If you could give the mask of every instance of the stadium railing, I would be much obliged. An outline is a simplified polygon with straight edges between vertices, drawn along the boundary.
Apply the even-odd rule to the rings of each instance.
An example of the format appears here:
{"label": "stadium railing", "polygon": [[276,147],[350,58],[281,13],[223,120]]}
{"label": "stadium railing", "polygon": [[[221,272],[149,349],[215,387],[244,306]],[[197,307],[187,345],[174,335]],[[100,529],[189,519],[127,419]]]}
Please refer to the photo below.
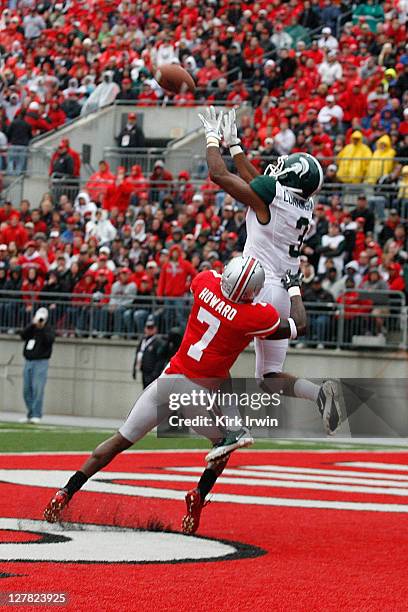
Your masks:
{"label": "stadium railing", "polygon": [[[378,348],[392,350],[407,350],[407,322],[408,312],[405,296],[402,292],[394,291],[374,291],[357,289],[344,292],[342,303],[319,302],[304,302],[308,317],[308,327],[306,336],[300,339],[300,343],[310,347],[347,349],[358,348]],[[353,296],[358,298],[349,303],[348,298]]]}
{"label": "stadium railing", "polygon": [[144,148],[146,149],[136,148],[104,147],[103,158],[110,166],[111,172],[116,172],[118,166],[124,166],[128,172],[133,165],[140,165],[143,173],[148,176],[153,170],[155,163],[158,161],[166,162],[166,157],[170,154],[172,160],[178,160],[185,163],[187,169],[191,166],[192,150],[185,148],[181,151],[171,151],[167,148]]}
{"label": "stadium railing", "polygon": [[[172,328],[177,327],[184,331],[192,301],[190,296],[177,297],[137,296],[135,304],[123,306],[110,304],[110,297],[102,294],[85,295],[53,293],[39,294],[22,293],[2,291],[0,299],[0,332],[14,334],[31,322],[33,314],[40,306],[48,307],[50,323],[59,336],[83,338],[97,337],[102,338],[117,337],[126,340],[141,337],[147,317],[153,314],[160,334],[168,334]],[[306,336],[299,339],[293,346],[299,343],[311,347],[339,349],[377,348],[387,350],[407,350],[407,321],[408,311],[403,293],[357,290],[360,302],[354,305],[347,303],[305,302],[308,319],[308,328]],[[345,298],[352,292],[345,292]]]}

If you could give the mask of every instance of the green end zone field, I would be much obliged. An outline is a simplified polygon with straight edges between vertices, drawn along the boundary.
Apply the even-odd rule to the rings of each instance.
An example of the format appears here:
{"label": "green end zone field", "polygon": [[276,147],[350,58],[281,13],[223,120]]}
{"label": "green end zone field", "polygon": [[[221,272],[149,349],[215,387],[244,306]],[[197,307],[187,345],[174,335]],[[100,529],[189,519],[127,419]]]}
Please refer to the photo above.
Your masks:
{"label": "green end zone field", "polygon": [[[47,425],[26,425],[0,421],[0,452],[7,452],[78,451],[90,451],[112,434],[113,430],[103,429],[97,429],[69,426],[63,427]],[[305,440],[260,440],[255,443],[253,449],[302,450],[345,450],[386,450],[389,445],[364,443],[364,445],[339,438],[325,441]],[[209,444],[204,438],[158,438],[153,432],[134,445],[134,449],[146,450],[167,449],[209,449]],[[391,445],[393,450],[402,449],[407,450],[404,446]]]}

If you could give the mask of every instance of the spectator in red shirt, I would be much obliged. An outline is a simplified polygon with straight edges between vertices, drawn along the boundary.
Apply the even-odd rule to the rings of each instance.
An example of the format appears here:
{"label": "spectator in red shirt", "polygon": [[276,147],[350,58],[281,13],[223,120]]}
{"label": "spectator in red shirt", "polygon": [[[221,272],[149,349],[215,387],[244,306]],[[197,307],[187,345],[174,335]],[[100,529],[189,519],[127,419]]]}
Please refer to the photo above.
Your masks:
{"label": "spectator in red shirt", "polygon": [[249,95],[242,81],[238,80],[234,82],[232,90],[227,97],[227,105],[240,105],[248,99]]}
{"label": "spectator in red shirt", "polygon": [[99,162],[99,170],[90,176],[86,185],[86,189],[92,201],[103,204],[108,188],[115,184],[115,177],[111,171],[109,165],[106,161],[103,160]]}
{"label": "spectator in red shirt", "polygon": [[163,161],[159,160],[155,163],[153,171],[150,177],[150,197],[152,201],[158,202],[162,200],[166,195],[170,195],[172,191],[173,183],[173,175],[169,171],[165,169]]}
{"label": "spectator in red shirt", "polygon": [[23,254],[19,256],[18,261],[18,265],[22,267],[23,278],[27,278],[29,270],[34,268],[41,277],[45,277],[48,270],[48,266],[44,259],[40,255],[37,249],[37,245],[35,241],[30,241],[25,245],[25,249]]}
{"label": "spectator in red shirt", "polygon": [[67,118],[65,113],[61,107],[59,100],[56,98],[50,101],[49,106],[48,113],[48,117],[50,124],[52,130],[56,129],[61,126],[66,122]]}
{"label": "spectator in red shirt", "polygon": [[2,225],[0,233],[0,242],[4,243],[8,245],[11,242],[15,242],[18,249],[21,250],[28,239],[28,233],[26,229],[23,224],[19,220],[19,215],[17,211],[14,211],[10,217],[8,223]]}
{"label": "spectator in red shirt", "polygon": [[140,199],[147,199],[148,197],[149,186],[148,181],[143,174],[141,166],[136,164],[131,167],[130,175],[125,179],[130,188],[130,192],[131,204],[137,205]]}
{"label": "spectator in red shirt", "polygon": [[22,297],[24,304],[24,325],[27,325],[31,319],[34,306],[39,300],[39,295],[44,284],[44,279],[39,276],[37,267],[32,266],[28,268],[26,277],[23,281],[21,290],[22,292]]}
{"label": "spectator in red shirt", "polygon": [[191,282],[197,273],[189,261],[183,260],[182,253],[182,248],[177,244],[170,247],[169,252],[169,261],[163,267],[160,274],[157,295],[165,297],[181,297],[187,294]]}
{"label": "spectator in red shirt", "polygon": [[402,269],[401,265],[397,262],[393,262],[388,266],[389,274],[388,285],[390,290],[404,292],[405,290],[405,283],[404,278],[401,274]]}
{"label": "spectator in red shirt", "polygon": [[126,177],[125,168],[122,166],[118,166],[115,182],[107,188],[103,204],[104,209],[111,211],[115,208],[124,213],[128,209],[130,197],[132,190],[132,186],[127,182]]}
{"label": "spectator in red shirt", "polygon": [[197,84],[201,87],[205,87],[211,83],[211,82],[216,80],[221,76],[221,72],[217,68],[214,62],[211,58],[207,58],[204,67],[199,70],[196,75]]}

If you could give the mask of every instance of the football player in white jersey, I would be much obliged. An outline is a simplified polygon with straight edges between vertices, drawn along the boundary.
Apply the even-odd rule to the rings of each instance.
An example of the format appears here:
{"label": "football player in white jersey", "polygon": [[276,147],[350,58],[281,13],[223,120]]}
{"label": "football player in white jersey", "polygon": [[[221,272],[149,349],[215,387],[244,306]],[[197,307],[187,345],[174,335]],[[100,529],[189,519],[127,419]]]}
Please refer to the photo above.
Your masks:
{"label": "football player in white jersey", "polygon": [[[265,271],[266,278],[264,287],[257,300],[273,304],[286,318],[289,314],[290,300],[280,281],[286,270],[297,273],[299,269],[301,246],[312,219],[314,205],[312,196],[320,190],[323,182],[323,171],[317,159],[306,153],[298,153],[279,158],[276,166],[268,166],[264,175],[260,175],[244,154],[237,133],[234,109],[224,116],[222,111],[217,115],[214,107],[210,107],[199,117],[204,127],[207,143],[207,161],[210,178],[231,196],[248,206],[246,221],[247,225],[247,240],[243,252],[259,259]],[[323,418],[328,433],[334,433],[342,419],[336,382],[327,380],[320,386],[308,380],[297,378],[282,372],[288,346],[288,340],[256,341],[256,377],[263,380],[264,385],[274,391],[273,379],[277,379],[278,386],[287,395],[315,401]],[[219,146],[222,138],[228,147],[240,176],[229,172],[220,153]],[[294,328],[291,338],[296,338],[297,334]]]}

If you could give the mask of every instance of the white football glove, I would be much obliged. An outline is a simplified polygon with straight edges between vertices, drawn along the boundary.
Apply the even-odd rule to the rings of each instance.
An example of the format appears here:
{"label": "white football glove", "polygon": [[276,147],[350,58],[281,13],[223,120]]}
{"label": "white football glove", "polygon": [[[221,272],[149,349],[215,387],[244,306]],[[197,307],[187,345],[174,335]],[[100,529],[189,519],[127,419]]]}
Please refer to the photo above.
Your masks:
{"label": "white football glove", "polygon": [[237,145],[239,145],[241,141],[238,137],[237,133],[236,116],[235,109],[231,109],[224,117],[223,124],[223,136],[224,142],[227,147],[231,147]]}
{"label": "white football glove", "polygon": [[199,113],[198,116],[204,128],[206,139],[213,138],[217,139],[220,142],[222,138],[221,127],[223,115],[223,111],[220,109],[218,116],[213,105],[205,109],[204,114]]}

